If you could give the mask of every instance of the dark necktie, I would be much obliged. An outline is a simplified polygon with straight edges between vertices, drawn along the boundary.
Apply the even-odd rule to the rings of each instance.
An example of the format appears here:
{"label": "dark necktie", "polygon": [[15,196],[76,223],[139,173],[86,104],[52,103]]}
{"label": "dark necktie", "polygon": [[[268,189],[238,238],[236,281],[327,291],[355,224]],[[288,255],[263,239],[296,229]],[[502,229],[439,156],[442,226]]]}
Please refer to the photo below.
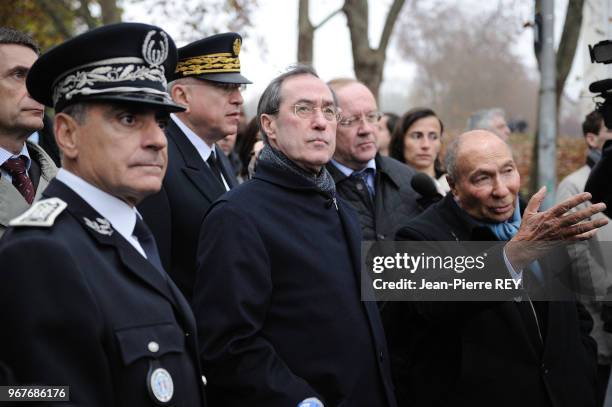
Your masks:
{"label": "dark necktie", "polygon": [[133,235],[137,237],[138,241],[145,253],[147,258],[162,274],[165,278],[165,271],[162,265],[155,240],[150,230],[143,220],[138,216],[136,216],[136,223],[134,227]]}
{"label": "dark necktie", "polygon": [[22,155],[17,158],[9,158],[2,166],[3,169],[9,173],[12,178],[12,183],[15,187],[29,204],[32,204],[35,194],[34,186],[30,178],[28,177],[26,169],[26,162],[27,158]]}
{"label": "dark necktie", "polygon": [[218,162],[214,153],[212,151],[207,160],[207,162],[211,170],[216,178],[221,184],[225,189],[225,185],[223,182],[221,173]]}
{"label": "dark necktie", "polygon": [[362,186],[366,188],[368,192],[370,198],[373,199],[375,194],[375,192],[368,182],[368,178],[369,174],[373,175],[374,171],[374,169],[369,167],[359,171],[354,171],[351,175],[351,177],[355,178],[361,182]]}

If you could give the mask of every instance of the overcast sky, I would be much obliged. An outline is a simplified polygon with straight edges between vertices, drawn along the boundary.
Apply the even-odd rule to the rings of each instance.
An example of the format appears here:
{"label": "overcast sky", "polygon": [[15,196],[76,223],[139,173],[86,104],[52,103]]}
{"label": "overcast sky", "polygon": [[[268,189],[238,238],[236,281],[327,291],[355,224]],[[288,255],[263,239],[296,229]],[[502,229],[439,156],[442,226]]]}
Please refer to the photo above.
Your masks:
{"label": "overcast sky", "polygon": [[[243,74],[253,81],[244,94],[248,115],[254,114],[254,106],[260,94],[270,80],[295,61],[297,44],[297,22],[298,0],[258,0],[259,7],[253,18],[254,29],[266,44],[267,52],[263,52],[254,41],[247,40],[240,55]],[[314,57],[314,65],[321,77],[326,80],[336,77],[354,76],[348,28],[344,14],[340,13],[315,32]],[[388,50],[381,95],[398,94],[407,94],[414,74],[414,67],[409,63],[401,59],[390,45]],[[179,47],[186,43],[180,40],[178,21],[170,21],[160,16],[153,15],[140,4],[126,3],[124,17],[128,21],[139,21],[161,25],[165,29],[176,39]],[[390,0],[370,0],[370,43],[377,46],[382,30],[382,26],[391,2]],[[535,67],[536,63],[533,53],[533,34],[531,29],[526,28],[515,45],[517,53],[527,66]],[[310,10],[311,20],[315,25],[327,15],[341,6],[343,0],[311,0]],[[526,21],[532,18],[532,0],[522,0],[514,3],[521,18]],[[567,0],[556,0],[556,32],[560,33],[561,25],[563,21]],[[457,1],[468,10],[497,4],[497,2],[486,2],[471,0],[448,0]],[[570,84],[575,81],[575,72],[569,79]],[[557,42],[560,34],[556,34]]]}

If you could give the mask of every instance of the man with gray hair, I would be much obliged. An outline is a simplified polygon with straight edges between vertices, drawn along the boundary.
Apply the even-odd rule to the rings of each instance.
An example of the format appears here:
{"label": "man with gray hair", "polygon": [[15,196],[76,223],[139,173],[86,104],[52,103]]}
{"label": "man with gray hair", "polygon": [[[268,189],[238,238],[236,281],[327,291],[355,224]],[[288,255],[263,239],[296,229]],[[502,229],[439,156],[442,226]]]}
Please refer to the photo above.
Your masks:
{"label": "man with gray hair", "polygon": [[[376,303],[360,301],[360,227],[356,214],[347,203],[337,197],[333,179],[325,167],[334,153],[338,110],[330,89],[310,67],[297,66],[273,80],[265,90],[258,104],[258,119],[265,141],[254,178],[227,193],[210,208],[201,227],[198,251],[198,266],[193,304],[199,331],[202,364],[207,367],[208,393],[211,405],[284,407],[296,405],[370,407],[395,406],[385,338]],[[318,399],[318,404],[306,404],[306,399]]]}
{"label": "man with gray hair", "polygon": [[51,179],[55,176],[57,169],[52,160],[44,150],[34,143],[27,141],[28,135],[43,128],[44,106],[32,98],[26,88],[25,80],[31,65],[38,59],[39,49],[35,42],[27,35],[19,31],[6,27],[0,27],[0,237],[4,233],[9,221],[27,210],[34,200],[39,198]]}
{"label": "man with gray hair", "polygon": [[475,112],[468,118],[467,130],[474,130],[479,129],[491,131],[507,143],[511,133],[511,131],[507,124],[504,110],[500,108],[491,108],[489,109],[483,109]]}

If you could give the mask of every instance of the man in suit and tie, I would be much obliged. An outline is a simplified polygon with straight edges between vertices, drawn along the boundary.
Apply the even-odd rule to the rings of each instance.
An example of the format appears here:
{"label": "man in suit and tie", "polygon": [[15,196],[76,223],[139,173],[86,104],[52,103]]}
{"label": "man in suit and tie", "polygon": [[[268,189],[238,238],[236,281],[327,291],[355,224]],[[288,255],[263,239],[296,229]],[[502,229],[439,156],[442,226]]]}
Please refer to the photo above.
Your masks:
{"label": "man in suit and tie", "polygon": [[382,115],[378,108],[374,95],[364,84],[355,79],[333,79],[328,84],[335,92],[342,115],[337,127],[337,143],[333,158],[326,166],[334,179],[339,195],[348,201],[358,212],[364,241],[393,240],[398,229],[421,212],[416,199],[420,197],[411,186],[412,177],[417,173],[414,169],[392,158],[378,154],[376,127]]}
{"label": "man in suit and tie", "polygon": [[29,69],[38,57],[39,49],[35,42],[26,34],[7,27],[0,27],[0,237],[3,234],[10,220],[27,210],[34,200],[38,199],[58,169],[44,150],[37,145],[26,141],[30,134],[43,128],[43,120],[44,106],[33,99],[27,91],[25,82]]}
{"label": "man in suit and tie", "polygon": [[198,357],[194,318],[188,303],[163,269],[153,237],[134,207],[146,196],[160,190],[167,163],[167,143],[162,128],[168,120],[169,112],[183,111],[182,107],[172,102],[166,93],[167,77],[176,66],[176,47],[166,32],[154,26],[134,22],[103,26],[71,39],[41,56],[32,66],[26,82],[28,91],[36,101],[56,109],[55,132],[65,163],[43,194],[43,199],[12,221],[0,243],[0,327],[0,359],[12,369],[16,381],[21,384],[70,386],[69,399],[73,406],[129,406],[168,405],[188,407],[206,405]]}
{"label": "man in suit and tie", "polygon": [[179,59],[173,81],[170,85],[170,95],[175,102],[186,107],[184,112],[173,114],[167,128],[169,164],[161,191],[143,201],[139,208],[156,239],[164,265],[175,282],[189,300],[192,295],[196,266],[196,250],[200,226],[208,207],[225,192],[238,184],[229,161],[215,143],[227,135],[237,132],[243,100],[240,91],[249,81],[240,74],[240,59],[241,37],[235,33],[224,33],[202,39],[179,49]]}

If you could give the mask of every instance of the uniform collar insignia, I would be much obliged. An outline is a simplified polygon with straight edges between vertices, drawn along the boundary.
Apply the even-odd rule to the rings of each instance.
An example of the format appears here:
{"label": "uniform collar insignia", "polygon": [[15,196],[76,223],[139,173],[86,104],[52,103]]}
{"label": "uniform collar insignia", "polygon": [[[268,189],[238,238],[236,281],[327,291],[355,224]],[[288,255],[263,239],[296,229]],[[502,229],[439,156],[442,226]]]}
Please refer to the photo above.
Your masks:
{"label": "uniform collar insignia", "polygon": [[110,223],[107,219],[99,217],[94,221],[91,220],[86,217],[82,217],[86,225],[98,233],[103,235],[110,236],[113,234],[113,229]]}

